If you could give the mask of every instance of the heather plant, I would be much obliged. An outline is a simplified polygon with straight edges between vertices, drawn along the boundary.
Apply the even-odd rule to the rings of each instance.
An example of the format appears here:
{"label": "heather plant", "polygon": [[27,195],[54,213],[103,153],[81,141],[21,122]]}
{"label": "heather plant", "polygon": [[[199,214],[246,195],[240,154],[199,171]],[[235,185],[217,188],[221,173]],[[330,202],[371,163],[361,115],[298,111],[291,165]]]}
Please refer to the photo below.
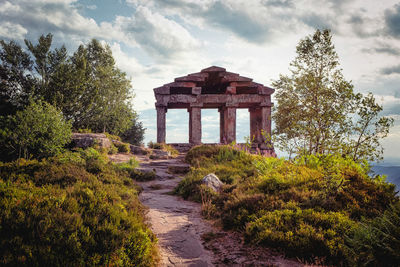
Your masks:
{"label": "heather plant", "polygon": [[132,170],[138,163],[133,160],[125,166],[117,166],[106,159],[105,155],[94,149],[90,148],[85,150],[70,151],[53,157],[40,160],[28,160],[22,159],[12,162],[0,164],[0,265],[5,266],[125,266],[153,266],[157,264],[156,238],[144,222],[144,207],[139,203],[137,187],[128,175],[126,169]]}
{"label": "heather plant", "polygon": [[377,266],[381,265],[390,266],[398,266],[400,259],[400,204],[397,202],[389,207],[382,215],[375,218],[370,221],[363,219],[359,227],[354,229],[354,233],[348,237],[346,244],[350,251],[351,259],[352,259],[351,263],[358,266]]}
{"label": "heather plant", "polygon": [[118,142],[114,142],[115,147],[117,148],[119,153],[129,153],[130,151],[130,145],[128,143]]}
{"label": "heather plant", "polygon": [[[244,233],[246,242],[278,249],[290,256],[299,258],[307,262],[321,261],[325,264],[344,265],[351,265],[355,262],[360,263],[363,259],[363,254],[357,255],[355,247],[360,250],[359,245],[367,236],[361,225],[369,225],[383,214],[392,205],[398,205],[399,200],[395,193],[394,185],[386,183],[383,177],[369,177],[369,164],[354,162],[351,158],[340,155],[315,155],[299,156],[293,160],[289,160],[250,154],[235,146],[198,146],[187,152],[186,161],[192,165],[191,170],[175,189],[175,193],[192,200],[202,203],[204,216],[220,220],[223,227]],[[209,173],[215,173],[225,184],[219,194],[205,195],[201,179]],[[396,224],[395,216],[389,218],[386,214],[387,225],[385,235],[395,235],[397,227],[387,227],[392,223]],[[384,241],[387,253],[396,247],[395,242]],[[379,255],[375,255],[377,247],[373,247],[367,254],[374,255],[371,262],[377,262]],[[349,246],[348,238],[357,237],[354,247]],[[390,261],[400,254],[394,251]],[[380,226],[383,220],[375,223]]]}

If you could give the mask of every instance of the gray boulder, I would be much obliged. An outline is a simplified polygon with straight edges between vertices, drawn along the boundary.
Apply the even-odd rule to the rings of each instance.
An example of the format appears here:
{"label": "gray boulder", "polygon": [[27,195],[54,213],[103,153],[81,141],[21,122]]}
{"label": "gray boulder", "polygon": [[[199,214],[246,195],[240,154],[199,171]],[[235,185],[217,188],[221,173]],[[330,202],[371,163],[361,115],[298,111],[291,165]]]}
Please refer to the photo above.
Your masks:
{"label": "gray boulder", "polygon": [[111,142],[107,137],[105,134],[99,133],[72,133],[72,145],[73,147],[86,148],[93,146],[95,144],[99,145],[102,148],[110,148],[111,146]]}
{"label": "gray boulder", "polygon": [[202,184],[204,184],[216,192],[219,192],[221,189],[224,183],[220,181],[220,180],[215,174],[211,173],[207,175],[202,179]]}

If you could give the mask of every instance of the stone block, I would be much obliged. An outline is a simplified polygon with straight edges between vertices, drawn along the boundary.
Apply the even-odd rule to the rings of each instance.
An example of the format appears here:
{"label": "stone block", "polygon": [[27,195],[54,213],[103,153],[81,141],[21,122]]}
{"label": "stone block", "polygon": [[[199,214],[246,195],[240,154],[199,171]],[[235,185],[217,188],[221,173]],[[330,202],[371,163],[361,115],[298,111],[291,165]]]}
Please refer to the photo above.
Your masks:
{"label": "stone block", "polygon": [[201,93],[201,89],[203,88],[199,87],[192,87],[192,94],[195,95],[200,95]]}
{"label": "stone block", "polygon": [[226,94],[236,94],[236,87],[230,86],[229,85],[226,89]]}
{"label": "stone block", "polygon": [[72,140],[71,145],[74,147],[85,148],[83,149],[90,147],[94,145],[98,145],[102,148],[110,148],[111,146],[111,142],[104,133],[73,133],[72,136]]}

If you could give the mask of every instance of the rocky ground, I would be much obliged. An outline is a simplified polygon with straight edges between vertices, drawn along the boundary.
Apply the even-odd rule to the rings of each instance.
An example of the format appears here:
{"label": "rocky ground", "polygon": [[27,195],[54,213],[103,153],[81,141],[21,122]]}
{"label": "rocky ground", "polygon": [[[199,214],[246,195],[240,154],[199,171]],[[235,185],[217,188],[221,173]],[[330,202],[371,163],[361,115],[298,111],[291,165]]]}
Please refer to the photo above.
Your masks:
{"label": "rocky ground", "polygon": [[[174,159],[155,159],[151,160],[145,156],[137,156],[140,162],[140,169],[147,171],[155,170],[157,175],[156,180],[138,183],[144,189],[139,198],[144,205],[148,207],[147,217],[153,231],[158,236],[161,259],[161,266],[303,266],[298,261],[285,259],[280,255],[272,252],[264,248],[260,248],[244,244],[242,236],[237,233],[223,231],[220,227],[211,221],[204,220],[201,215],[201,204],[183,200],[183,198],[169,194],[183,178],[183,174],[171,174],[171,168],[176,172],[190,167],[183,162],[184,154]],[[112,156],[112,160],[118,162],[127,161],[133,155],[118,154]]]}

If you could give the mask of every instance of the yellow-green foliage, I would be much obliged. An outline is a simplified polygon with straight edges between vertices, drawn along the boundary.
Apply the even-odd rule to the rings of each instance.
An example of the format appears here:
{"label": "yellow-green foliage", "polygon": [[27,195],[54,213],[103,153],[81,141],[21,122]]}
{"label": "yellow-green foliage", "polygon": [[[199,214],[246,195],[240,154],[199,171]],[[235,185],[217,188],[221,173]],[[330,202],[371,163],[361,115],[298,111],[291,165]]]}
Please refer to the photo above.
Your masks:
{"label": "yellow-green foliage", "polygon": [[117,147],[118,151],[118,152],[123,153],[129,153],[130,151],[130,145],[127,143],[120,142],[116,142],[113,144]]}
{"label": "yellow-green foliage", "polygon": [[134,158],[131,158],[129,162],[123,163],[114,163],[114,165],[117,170],[126,172],[126,175],[137,181],[147,181],[154,180],[156,177],[156,173],[154,170],[145,172],[146,171],[142,171],[135,169],[139,166],[139,162]]}
{"label": "yellow-green foliage", "polygon": [[121,137],[117,135],[115,135],[111,134],[107,132],[104,134],[106,135],[108,139],[112,140],[121,141]]}
{"label": "yellow-green foliage", "polygon": [[118,148],[113,144],[111,144],[110,148],[108,150],[108,154],[112,154],[110,155],[118,153]]}
{"label": "yellow-green foliage", "polygon": [[273,247],[282,247],[289,256],[295,257],[300,255],[302,258],[311,259],[316,256],[321,257],[326,257],[339,261],[349,258],[348,251],[345,246],[344,236],[349,234],[356,225],[356,222],[352,221],[347,215],[339,212],[335,212],[317,211],[313,209],[303,209],[297,208],[295,209],[286,209],[262,212],[256,219],[249,222],[246,226],[245,236],[249,241]]}
{"label": "yellow-green foliage", "polygon": [[[144,210],[138,199],[136,187],[131,178],[127,177],[124,168],[117,168],[95,149],[90,149],[68,152],[41,161],[33,160],[20,160],[8,163],[0,163],[0,265],[11,266],[153,266],[157,263],[156,238],[144,223]],[[129,166],[135,166],[135,162],[131,161]]]}
{"label": "yellow-green foliage", "polygon": [[248,242],[259,244],[282,249],[289,255],[309,261],[316,259],[335,264],[352,264],[354,256],[345,238],[352,235],[360,225],[361,217],[368,221],[383,213],[393,203],[398,203],[393,185],[385,183],[381,177],[372,178],[368,176],[368,164],[361,165],[339,155],[305,156],[292,161],[249,154],[231,146],[198,146],[187,153],[186,161],[192,165],[191,170],[175,190],[176,194],[201,202],[201,180],[206,174],[214,173],[226,183],[221,193],[212,196],[210,205],[216,211],[213,215],[221,220],[225,228],[243,231]]}

